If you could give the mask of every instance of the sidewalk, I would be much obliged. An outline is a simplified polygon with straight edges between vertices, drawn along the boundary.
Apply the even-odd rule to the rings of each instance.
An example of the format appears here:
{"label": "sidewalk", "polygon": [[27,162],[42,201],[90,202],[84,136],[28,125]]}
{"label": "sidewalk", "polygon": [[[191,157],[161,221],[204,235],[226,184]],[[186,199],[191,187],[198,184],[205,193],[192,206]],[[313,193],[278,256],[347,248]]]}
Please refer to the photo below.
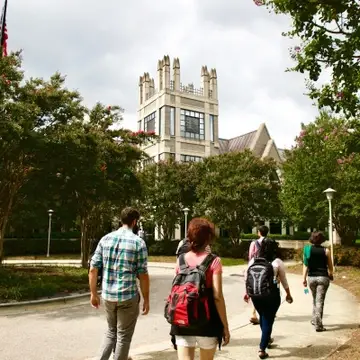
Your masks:
{"label": "sidewalk", "polygon": [[[349,339],[352,329],[358,328],[360,319],[360,307],[355,297],[342,288],[335,285],[330,286],[325,307],[324,324],[327,328],[326,332],[316,333],[310,323],[311,318],[312,302],[311,296],[304,294],[300,276],[289,274],[288,279],[294,300],[294,304],[283,303],[278,313],[273,332],[276,347],[268,351],[272,359],[286,359],[290,360],[309,359],[323,359],[330,353]],[[245,360],[256,359],[260,335],[260,327],[248,324],[244,317],[244,325],[231,330],[231,343],[216,354],[216,360]],[[177,360],[176,352],[172,349],[164,349],[165,343],[160,343],[157,352],[154,345],[150,345],[148,349],[134,349],[131,353],[135,360]],[[240,302],[243,294],[237,294]],[[231,317],[232,313],[227,315]]]}

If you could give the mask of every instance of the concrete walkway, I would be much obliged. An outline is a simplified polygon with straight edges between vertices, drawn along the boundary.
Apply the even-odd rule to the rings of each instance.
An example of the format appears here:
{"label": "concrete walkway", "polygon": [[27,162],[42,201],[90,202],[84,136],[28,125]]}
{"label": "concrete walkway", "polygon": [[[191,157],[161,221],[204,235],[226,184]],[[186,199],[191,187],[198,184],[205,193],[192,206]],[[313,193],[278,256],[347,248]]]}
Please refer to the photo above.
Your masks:
{"label": "concrete walkway", "polygon": [[[327,295],[324,317],[324,321],[327,331],[322,333],[316,333],[311,323],[312,299],[310,294],[304,295],[301,276],[288,274],[288,279],[294,300],[293,304],[283,303],[278,313],[273,332],[275,340],[275,348],[268,351],[271,358],[292,360],[307,359],[323,359],[339,346],[343,344],[350,338],[352,330],[359,327],[360,319],[360,307],[356,298],[344,289],[332,284]],[[245,314],[236,327],[231,329],[231,343],[216,354],[216,360],[245,360],[256,359],[260,335],[260,328],[249,324],[248,320],[251,309],[249,305],[249,314]],[[176,352],[163,339],[159,339],[159,343],[136,349],[132,349],[131,354],[135,360],[177,360]],[[243,266],[227,268],[225,276],[239,274],[239,270],[243,270]],[[243,294],[233,294],[242,301]],[[228,314],[229,319],[237,314]],[[164,321],[164,327],[168,325]],[[97,360],[95,358],[85,360]],[[197,360],[199,355],[197,351]]]}
{"label": "concrete walkway", "polygon": [[[348,340],[353,329],[358,328],[360,321],[360,307],[355,297],[342,288],[332,284],[327,295],[324,317],[324,321],[327,331],[323,333],[316,333],[310,323],[312,306],[312,299],[310,295],[305,295],[303,291],[302,278],[296,275],[288,274],[288,279],[294,300],[293,304],[283,303],[278,313],[273,332],[276,348],[269,350],[270,358],[295,360],[304,359],[324,359],[328,354]],[[251,309],[249,304],[249,311],[241,315],[233,313],[228,314],[230,322],[235,316],[237,318],[231,330],[231,343],[216,354],[216,360],[239,360],[256,359],[260,335],[260,327],[247,324]],[[162,337],[158,342],[132,349],[131,354],[135,360],[177,360],[176,351],[170,348],[170,340]],[[52,261],[40,260],[26,261],[28,265],[41,265],[45,263],[53,265],[75,266],[80,263],[76,260],[56,260]],[[233,276],[242,276],[247,266],[236,266],[232,267],[224,267],[224,277]],[[174,264],[154,263],[149,263],[150,268],[156,268],[173,269]],[[236,292],[232,295],[242,302],[243,293]],[[12,262],[6,262],[13,265],[26,262]],[[164,319],[164,327],[168,326]],[[97,360],[95,358],[85,360]]]}

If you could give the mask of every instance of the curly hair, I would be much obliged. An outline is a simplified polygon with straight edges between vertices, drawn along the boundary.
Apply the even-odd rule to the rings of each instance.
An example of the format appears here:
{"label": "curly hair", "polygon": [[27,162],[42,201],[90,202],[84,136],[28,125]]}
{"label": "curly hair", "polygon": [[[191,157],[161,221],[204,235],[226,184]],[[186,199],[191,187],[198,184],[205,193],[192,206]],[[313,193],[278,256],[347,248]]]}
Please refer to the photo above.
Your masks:
{"label": "curly hair", "polygon": [[323,233],[319,231],[317,231],[312,233],[310,239],[310,243],[314,245],[320,245],[326,241],[325,237]]}
{"label": "curly hair", "polygon": [[199,252],[203,251],[208,244],[211,243],[215,236],[215,229],[214,224],[206,219],[202,218],[193,218],[189,223],[187,236],[189,240],[191,250],[195,252]]}

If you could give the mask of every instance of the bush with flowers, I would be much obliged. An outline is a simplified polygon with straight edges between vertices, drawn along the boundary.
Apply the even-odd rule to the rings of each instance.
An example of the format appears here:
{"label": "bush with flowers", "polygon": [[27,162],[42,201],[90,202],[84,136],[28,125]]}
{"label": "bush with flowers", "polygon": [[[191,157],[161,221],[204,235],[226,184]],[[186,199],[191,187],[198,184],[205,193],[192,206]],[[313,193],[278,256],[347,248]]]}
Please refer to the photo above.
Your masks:
{"label": "bush with flowers", "polygon": [[283,180],[281,198],[285,213],[296,223],[304,223],[316,228],[322,228],[327,227],[328,217],[328,203],[323,191],[330,187],[337,190],[333,201],[334,213],[334,225],[344,244],[353,244],[360,227],[359,219],[360,215],[360,155],[351,144],[353,139],[359,137],[359,133],[352,127],[351,123],[341,118],[334,118],[322,112],[315,122],[302,126],[302,130],[296,140],[296,145],[290,150],[286,152],[286,161],[283,166]]}

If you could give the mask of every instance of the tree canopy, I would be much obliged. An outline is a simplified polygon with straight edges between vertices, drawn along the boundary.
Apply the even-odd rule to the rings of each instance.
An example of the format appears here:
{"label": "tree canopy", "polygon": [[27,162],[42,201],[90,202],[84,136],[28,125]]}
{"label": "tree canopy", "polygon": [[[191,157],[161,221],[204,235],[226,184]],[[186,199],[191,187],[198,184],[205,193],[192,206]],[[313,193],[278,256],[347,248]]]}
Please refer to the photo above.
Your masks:
{"label": "tree canopy", "polygon": [[196,177],[196,163],[181,163],[170,160],[151,164],[145,167],[139,174],[141,185],[142,196],[138,206],[141,210],[141,212],[147,222],[157,226],[160,237],[165,240],[171,240],[174,236],[173,232],[176,226],[181,223],[184,208],[193,206],[196,199],[195,195]]}
{"label": "tree canopy", "polygon": [[[89,240],[98,235],[101,223],[109,219],[119,207],[130,203],[140,193],[140,184],[136,175],[138,163],[146,156],[137,145],[155,139],[155,133],[134,132],[120,128],[123,113],[121,107],[96,104],[91,110],[84,106],[79,93],[65,89],[65,78],[58,74],[53,75],[48,81],[36,78],[25,79],[22,71],[20,54],[15,54],[0,59],[0,69],[3,80],[0,85],[0,153],[2,161],[0,165],[0,262],[3,256],[3,245],[5,230],[14,207],[18,204],[18,209],[31,220],[32,216],[27,210],[30,200],[38,195],[38,200],[31,203],[43,212],[45,206],[73,216],[80,223],[81,233],[82,263],[86,267],[89,249]],[[64,218],[64,223],[72,221]]]}
{"label": "tree canopy", "polygon": [[[288,15],[292,18],[292,29],[283,34],[300,41],[291,51],[291,55],[297,63],[292,70],[308,75],[309,97],[317,101],[319,108],[329,108],[337,113],[342,113],[348,116],[355,117],[360,114],[360,101],[359,97],[360,83],[360,3],[356,0],[324,0],[320,1],[308,0],[255,0],[256,5],[265,5],[276,12]],[[331,75],[327,80],[327,74],[320,80],[320,76],[326,72]],[[316,85],[319,79],[319,83],[324,85]]]}
{"label": "tree canopy", "polygon": [[323,191],[330,187],[337,190],[333,201],[334,211],[334,224],[344,244],[351,244],[356,238],[356,233],[359,228],[358,219],[360,215],[360,158],[359,153],[355,153],[352,147],[353,139],[359,137],[359,133],[348,127],[348,122],[343,119],[333,118],[323,112],[314,123],[302,126],[302,130],[297,139],[296,147],[286,153],[286,160],[283,166],[283,182],[280,196],[285,213],[297,224],[304,224],[317,228],[325,228],[328,223],[328,203]]}
{"label": "tree canopy", "polygon": [[274,161],[269,159],[261,159],[253,155],[249,150],[243,152],[222,154],[222,155],[206,158],[203,163],[198,164],[199,168],[198,183],[196,190],[198,201],[196,208],[196,214],[206,214],[217,226],[228,230],[230,237],[233,242],[240,240],[242,232],[249,227],[253,227],[258,219],[280,218],[280,205],[278,197],[280,184],[276,171],[277,167]]}

